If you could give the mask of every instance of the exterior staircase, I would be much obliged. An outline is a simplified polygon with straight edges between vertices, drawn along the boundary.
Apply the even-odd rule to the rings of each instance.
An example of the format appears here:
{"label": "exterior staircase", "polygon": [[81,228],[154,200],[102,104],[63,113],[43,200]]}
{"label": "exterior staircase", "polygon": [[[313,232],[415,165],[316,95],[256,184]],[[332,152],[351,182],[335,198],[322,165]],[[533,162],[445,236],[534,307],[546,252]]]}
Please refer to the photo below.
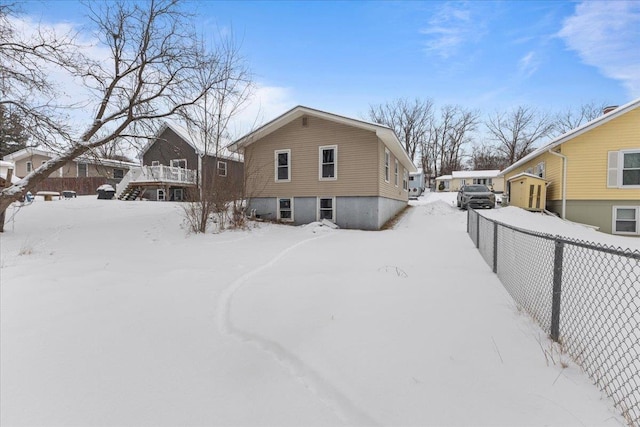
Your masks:
{"label": "exterior staircase", "polygon": [[118,199],[121,200],[128,200],[126,201],[135,200],[143,196],[144,190],[142,187],[136,185],[130,184],[119,194]]}

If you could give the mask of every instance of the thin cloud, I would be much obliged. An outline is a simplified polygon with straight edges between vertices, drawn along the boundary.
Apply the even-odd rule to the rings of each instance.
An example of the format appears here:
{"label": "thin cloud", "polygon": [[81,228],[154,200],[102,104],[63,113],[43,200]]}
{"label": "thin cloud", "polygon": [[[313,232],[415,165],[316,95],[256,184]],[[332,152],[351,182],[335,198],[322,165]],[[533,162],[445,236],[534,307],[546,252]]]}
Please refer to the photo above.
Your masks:
{"label": "thin cloud", "polygon": [[518,67],[520,74],[525,77],[529,77],[534,74],[537,70],[539,66],[540,62],[537,55],[534,51],[530,51],[523,57],[519,61]]}
{"label": "thin cloud", "polygon": [[576,51],[584,63],[595,67],[605,76],[622,82],[632,97],[640,97],[640,50],[638,46],[640,42],[640,2],[634,1],[617,1],[597,2],[585,1],[577,5],[574,15],[566,19],[558,36],[563,39],[569,49]]}
{"label": "thin cloud", "polygon": [[456,54],[460,47],[470,41],[478,39],[484,33],[482,23],[476,20],[474,15],[471,10],[462,5],[458,5],[447,3],[440,8],[429,21],[427,27],[420,30],[420,33],[429,36],[429,40],[425,43],[427,52],[432,52],[444,59],[446,59]]}

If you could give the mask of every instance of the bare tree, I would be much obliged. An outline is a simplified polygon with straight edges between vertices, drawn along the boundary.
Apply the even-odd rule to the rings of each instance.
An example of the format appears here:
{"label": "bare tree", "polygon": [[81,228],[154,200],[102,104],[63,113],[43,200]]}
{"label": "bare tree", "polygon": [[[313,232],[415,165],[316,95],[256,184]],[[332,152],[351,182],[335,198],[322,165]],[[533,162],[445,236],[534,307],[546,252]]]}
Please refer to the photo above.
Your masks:
{"label": "bare tree", "polygon": [[531,107],[525,106],[520,106],[508,112],[496,113],[488,118],[486,123],[486,127],[492,139],[497,143],[496,148],[501,155],[503,155],[508,164],[512,164],[516,161],[522,158],[534,150],[536,142],[552,134],[554,130],[554,123],[552,119],[548,114],[542,113]]}
{"label": "bare tree", "polygon": [[606,105],[607,104],[591,102],[586,104],[583,104],[577,108],[570,107],[565,110],[558,113],[555,118],[556,132],[560,135],[575,129],[584,124],[601,116]]}
{"label": "bare tree", "polygon": [[369,107],[368,116],[371,121],[387,126],[393,129],[400,140],[412,161],[416,161],[416,156],[421,146],[423,146],[428,138],[429,131],[433,117],[433,102],[429,99],[417,99],[417,98],[412,101],[405,99],[397,99],[388,103]]}
{"label": "bare tree", "polygon": [[462,169],[464,148],[471,140],[471,136],[477,128],[479,120],[479,113],[474,110],[470,110],[458,105],[446,105],[440,109],[440,116],[433,120],[427,144],[423,149],[423,160],[426,154],[427,161],[430,165],[428,170],[433,172],[433,176],[451,173],[452,171]]}
{"label": "bare tree", "polygon": [[251,96],[253,87],[250,73],[246,63],[233,39],[220,37],[217,50],[204,62],[208,65],[201,68],[195,76],[197,86],[205,88],[212,86],[213,90],[207,91],[200,100],[187,108],[179,114],[186,123],[189,135],[201,143],[200,161],[201,167],[200,190],[195,200],[189,202],[185,207],[185,211],[190,220],[192,231],[201,233],[205,233],[212,214],[216,214],[219,228],[224,229],[230,205],[242,198],[242,182],[235,182],[236,177],[232,176],[220,179],[216,171],[216,162],[221,156],[229,154],[222,148],[230,142],[229,123],[245,105]]}
{"label": "bare tree", "polygon": [[[153,127],[159,119],[167,118],[202,99],[220,81],[213,81],[205,87],[194,84],[194,78],[203,65],[202,49],[191,27],[189,15],[179,8],[177,0],[149,0],[145,3],[121,1],[88,4],[88,21],[95,29],[100,45],[107,48],[110,53],[108,60],[98,61],[84,56],[69,36],[60,38],[53,34],[41,32],[32,39],[22,40],[12,24],[11,9],[6,7],[0,8],[0,50],[3,102],[16,106],[35,123],[43,124],[37,130],[50,140],[63,141],[55,147],[60,154],[0,193],[0,213],[14,201],[68,161],[118,139],[125,141],[136,141],[153,134]],[[92,112],[92,117],[78,136],[73,135],[69,123],[63,119],[63,106],[55,103],[54,86],[42,68],[42,64],[64,70],[71,76],[81,80],[83,86],[90,93],[85,109]]]}
{"label": "bare tree", "polygon": [[470,169],[475,170],[501,170],[508,166],[507,162],[503,156],[492,146],[487,144],[475,144],[473,147],[469,164]]}

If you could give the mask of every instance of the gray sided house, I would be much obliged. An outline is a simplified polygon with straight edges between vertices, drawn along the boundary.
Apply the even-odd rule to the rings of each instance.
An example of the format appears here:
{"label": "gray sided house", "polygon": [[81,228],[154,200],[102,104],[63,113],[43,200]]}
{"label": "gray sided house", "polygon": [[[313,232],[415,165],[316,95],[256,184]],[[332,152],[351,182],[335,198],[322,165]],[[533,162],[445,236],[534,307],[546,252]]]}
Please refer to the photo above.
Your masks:
{"label": "gray sided house", "polygon": [[132,170],[117,188],[116,195],[121,199],[129,200],[140,198],[157,201],[180,201],[197,199],[201,190],[209,191],[214,187],[230,196],[239,197],[242,190],[244,167],[242,162],[238,156],[219,154],[215,157],[213,149],[207,147],[196,138],[191,136],[186,129],[174,123],[165,122],[154,138],[143,150],[140,156],[143,166]]}
{"label": "gray sided house", "polygon": [[379,125],[301,106],[297,106],[230,145],[230,150],[243,154],[245,162],[245,181],[248,210],[258,217],[292,223],[298,225],[325,219],[330,220],[342,228],[377,230],[407,206],[409,173],[417,171],[392,129]]}

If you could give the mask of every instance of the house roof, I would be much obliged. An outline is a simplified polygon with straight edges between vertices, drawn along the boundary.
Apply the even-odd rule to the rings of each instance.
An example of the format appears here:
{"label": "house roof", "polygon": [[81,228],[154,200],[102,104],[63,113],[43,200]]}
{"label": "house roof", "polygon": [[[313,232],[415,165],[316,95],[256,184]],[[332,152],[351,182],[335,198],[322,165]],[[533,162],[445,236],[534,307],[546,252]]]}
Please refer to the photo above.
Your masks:
{"label": "house roof", "polygon": [[452,175],[443,175],[435,178],[437,179],[435,180],[450,180],[452,179]]}
{"label": "house roof", "polygon": [[[207,150],[207,146],[198,135],[192,135],[187,128],[173,121],[165,121],[157,133],[155,138],[149,141],[143,148],[139,155],[140,160],[149,149],[157,140],[167,128],[171,130],[175,133],[190,146],[193,148],[197,155],[205,155],[203,154],[213,155],[210,148]],[[218,158],[223,158],[229,160],[242,161],[239,155],[228,150],[229,149],[225,146],[219,148]]]}
{"label": "house roof", "polygon": [[524,172],[523,172],[509,178],[508,181],[511,181],[517,179],[521,177],[528,177],[533,178],[547,182],[549,181],[537,175],[536,175]]}
{"label": "house roof", "polygon": [[543,153],[553,149],[562,144],[610,121],[640,107],[640,98],[637,99],[617,108],[611,112],[602,115],[597,118],[554,139],[508,167],[499,174],[504,175],[509,172],[537,157]]}
{"label": "house roof", "polygon": [[[18,161],[36,155],[38,155],[50,158],[54,158],[60,155],[59,153],[29,147],[4,156],[3,160]],[[104,166],[117,167],[126,167],[128,168],[138,166],[140,165],[138,163],[122,161],[110,159],[93,157],[94,156],[80,156],[72,160],[78,162],[85,162],[91,164],[99,164]]]}
{"label": "house roof", "polygon": [[239,152],[256,141],[266,136],[296,119],[305,116],[317,117],[326,120],[374,132],[384,143],[409,172],[416,172],[417,169],[402,146],[395,133],[392,129],[386,126],[347,117],[299,105],[263,125],[254,131],[249,133],[232,143],[227,147],[232,151]]}
{"label": "house roof", "polygon": [[492,178],[497,176],[500,174],[500,170],[476,170],[472,171],[452,171],[452,178]]}

